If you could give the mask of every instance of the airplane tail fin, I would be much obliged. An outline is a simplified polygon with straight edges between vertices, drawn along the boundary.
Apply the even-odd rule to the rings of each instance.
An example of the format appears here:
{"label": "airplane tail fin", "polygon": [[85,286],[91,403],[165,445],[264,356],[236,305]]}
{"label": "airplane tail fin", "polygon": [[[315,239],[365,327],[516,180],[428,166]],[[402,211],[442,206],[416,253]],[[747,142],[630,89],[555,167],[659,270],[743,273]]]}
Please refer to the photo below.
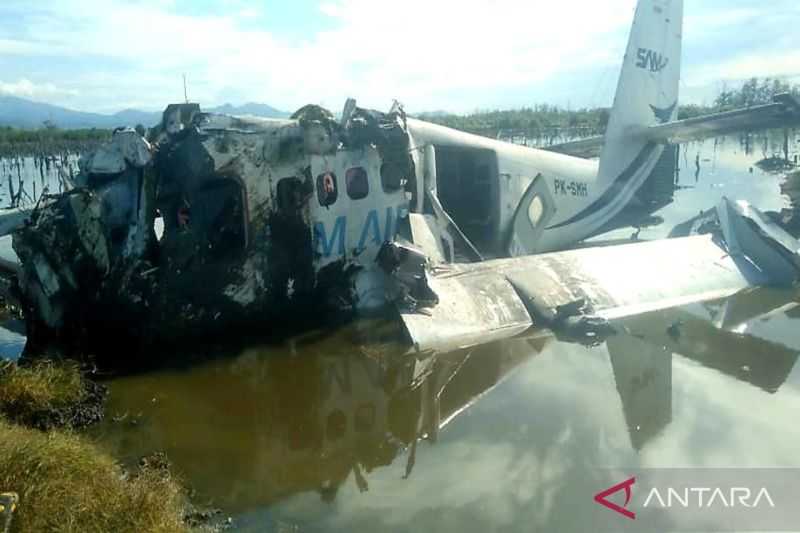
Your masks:
{"label": "airplane tail fin", "polygon": [[649,175],[663,150],[637,134],[648,127],[673,120],[677,117],[682,44],[683,0],[639,0],[635,16],[600,159],[600,169],[598,179],[600,186],[614,183],[620,187],[616,194],[629,197],[617,200],[627,202]]}

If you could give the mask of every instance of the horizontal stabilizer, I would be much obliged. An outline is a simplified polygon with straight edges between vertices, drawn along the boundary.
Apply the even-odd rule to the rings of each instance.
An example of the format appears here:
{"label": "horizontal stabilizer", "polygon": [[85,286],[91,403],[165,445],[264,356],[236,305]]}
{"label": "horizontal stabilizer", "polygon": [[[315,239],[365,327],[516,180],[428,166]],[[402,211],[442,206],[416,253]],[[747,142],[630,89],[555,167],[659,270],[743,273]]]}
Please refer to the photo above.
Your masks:
{"label": "horizontal stabilizer", "polygon": [[576,157],[588,158],[593,158],[598,157],[603,146],[605,138],[603,135],[587,137],[586,138],[574,141],[552,145],[545,148],[546,150]]}
{"label": "horizontal stabilizer", "polygon": [[800,126],[800,103],[789,94],[776,96],[773,103],[700,117],[692,118],[649,127],[642,133],[647,140],[668,143],[677,143],[725,135],[742,131],[753,131]]}
{"label": "horizontal stabilizer", "polygon": [[[739,132],[748,132],[800,126],[800,103],[791,94],[775,95],[773,103],[666,123],[649,127],[637,132],[630,132],[631,136],[648,141],[673,144],[722,136]],[[579,157],[589,158],[598,156],[604,142],[604,136],[596,136],[551,146],[547,150]]]}

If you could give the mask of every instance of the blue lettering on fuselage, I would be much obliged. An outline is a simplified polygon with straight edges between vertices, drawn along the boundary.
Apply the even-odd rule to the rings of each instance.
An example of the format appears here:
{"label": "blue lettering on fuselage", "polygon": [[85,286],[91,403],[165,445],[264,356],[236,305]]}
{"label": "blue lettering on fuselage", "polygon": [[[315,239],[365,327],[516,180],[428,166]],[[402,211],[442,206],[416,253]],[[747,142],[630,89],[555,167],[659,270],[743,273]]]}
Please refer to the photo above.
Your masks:
{"label": "blue lettering on fuselage", "polygon": [[[362,229],[358,245],[356,249],[356,253],[361,253],[366,248],[365,244],[371,233],[372,236],[371,242],[378,247],[383,243],[378,220],[378,215],[377,210],[371,210],[368,214],[364,225]],[[386,217],[390,216],[388,212]]]}
{"label": "blue lettering on fuselage", "polygon": [[336,219],[330,240],[327,239],[326,231],[323,222],[317,222],[314,226],[314,232],[315,252],[325,257],[331,256],[338,240],[338,248],[337,255],[344,255],[345,251],[346,217],[341,216]]}
{"label": "blue lettering on fuselage", "polygon": [[[383,242],[393,240],[396,233],[398,218],[408,212],[404,205],[396,209],[392,207],[386,207],[386,221],[383,233],[381,231],[377,209],[370,210],[363,224],[357,246],[354,250],[356,254],[363,252],[368,245],[380,246]],[[324,222],[316,222],[313,229],[314,247],[316,254],[323,257],[330,257],[334,255],[345,256],[346,247],[348,218],[345,214],[336,218],[329,238]]]}

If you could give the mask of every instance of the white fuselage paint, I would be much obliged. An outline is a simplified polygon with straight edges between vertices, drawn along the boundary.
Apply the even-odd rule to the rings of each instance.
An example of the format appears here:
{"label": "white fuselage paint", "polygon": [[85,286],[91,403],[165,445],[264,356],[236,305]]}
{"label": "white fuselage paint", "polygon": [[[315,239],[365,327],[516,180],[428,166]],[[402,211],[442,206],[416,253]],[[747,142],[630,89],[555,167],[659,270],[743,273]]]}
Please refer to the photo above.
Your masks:
{"label": "white fuselage paint", "polygon": [[[409,132],[417,147],[428,145],[492,150],[497,156],[497,190],[495,210],[497,214],[496,243],[504,248],[523,194],[537,176],[545,182],[555,206],[555,213],[547,223],[547,227],[559,225],[571,219],[597,202],[614,184],[613,180],[598,181],[599,162],[513,144],[486,138],[418,120],[409,119]],[[544,229],[535,247],[536,253],[559,250],[574,244],[591,235],[619,214],[625,207],[650,174],[663,151],[662,147],[656,147],[611,202],[580,221],[551,229]],[[426,179],[417,164],[418,181]],[[418,157],[425,158],[424,150],[419,150]],[[436,185],[427,185],[435,190]]]}

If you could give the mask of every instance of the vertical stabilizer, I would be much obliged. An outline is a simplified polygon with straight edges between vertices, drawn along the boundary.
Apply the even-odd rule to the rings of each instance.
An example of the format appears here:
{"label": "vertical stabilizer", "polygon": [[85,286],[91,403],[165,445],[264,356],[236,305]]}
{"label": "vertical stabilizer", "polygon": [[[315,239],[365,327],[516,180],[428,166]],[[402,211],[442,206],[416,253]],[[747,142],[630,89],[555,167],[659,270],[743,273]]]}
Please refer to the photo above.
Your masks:
{"label": "vertical stabilizer", "polygon": [[677,115],[681,60],[683,9],[683,0],[639,0],[635,16],[600,159],[599,184],[603,186],[614,185],[614,201],[626,204],[650,174],[663,149],[647,142],[637,133],[650,126],[673,121]]}

